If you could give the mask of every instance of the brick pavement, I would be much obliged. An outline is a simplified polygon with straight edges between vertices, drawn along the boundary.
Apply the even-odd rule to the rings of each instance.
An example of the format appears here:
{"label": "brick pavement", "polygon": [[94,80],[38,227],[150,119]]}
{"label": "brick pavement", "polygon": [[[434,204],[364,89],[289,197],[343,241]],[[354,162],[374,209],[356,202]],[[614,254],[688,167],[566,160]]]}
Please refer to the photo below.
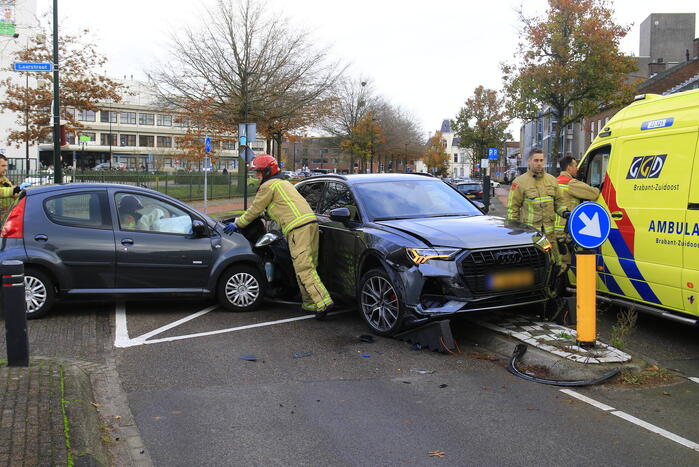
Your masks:
{"label": "brick pavement", "polygon": [[25,466],[48,465],[68,465],[68,459],[62,402],[62,367],[58,362],[32,362],[29,368],[0,366],[0,396],[2,400],[0,422],[0,465]]}

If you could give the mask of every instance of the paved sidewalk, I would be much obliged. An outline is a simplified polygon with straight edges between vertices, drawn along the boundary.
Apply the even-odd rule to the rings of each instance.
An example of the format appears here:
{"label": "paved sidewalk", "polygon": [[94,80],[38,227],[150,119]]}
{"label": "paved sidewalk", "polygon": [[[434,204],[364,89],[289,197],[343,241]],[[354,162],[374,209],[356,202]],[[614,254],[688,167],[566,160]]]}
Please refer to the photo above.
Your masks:
{"label": "paved sidewalk", "polygon": [[0,465],[22,466],[47,465],[65,465],[69,463],[68,451],[66,447],[68,441],[63,413],[64,387],[63,370],[61,364],[54,362],[33,362],[28,368],[18,367],[7,367],[4,363],[0,368],[0,395],[2,399],[0,425]]}
{"label": "paved sidewalk", "polygon": [[[109,314],[102,304],[80,305],[65,303],[60,305],[45,319],[27,321],[30,363],[28,367],[7,367],[5,332],[0,332],[0,428],[0,466],[74,465],[79,466],[120,465],[149,466],[151,461],[144,449],[121,387],[111,350],[112,337]],[[0,319],[0,327],[4,329],[4,320]]]}

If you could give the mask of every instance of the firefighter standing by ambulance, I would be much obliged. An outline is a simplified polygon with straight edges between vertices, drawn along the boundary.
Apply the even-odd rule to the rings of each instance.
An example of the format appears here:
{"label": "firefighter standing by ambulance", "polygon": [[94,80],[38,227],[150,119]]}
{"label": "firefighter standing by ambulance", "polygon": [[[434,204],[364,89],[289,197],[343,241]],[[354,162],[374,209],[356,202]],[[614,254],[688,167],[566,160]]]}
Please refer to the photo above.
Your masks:
{"label": "firefighter standing by ambulance", "polygon": [[[557,215],[567,219],[570,213],[565,204],[564,199],[556,178],[545,172],[545,158],[542,149],[535,148],[530,151],[528,161],[529,171],[519,176],[512,182],[508,200],[507,219],[524,223],[542,232],[550,244],[557,269],[552,287],[559,295],[564,283],[563,269],[557,246],[555,231],[555,224]],[[546,314],[552,319],[557,317],[563,307],[556,302],[555,310],[547,307]]]}
{"label": "firefighter standing by ambulance", "polygon": [[[561,171],[557,179],[567,209],[571,211],[583,201],[593,201],[597,199],[600,193],[599,189],[591,186],[575,178],[578,172],[577,161],[571,156],[566,156],[560,159],[559,164]],[[562,262],[567,268],[571,263],[571,256],[573,253],[572,242],[570,236],[565,230],[567,219],[556,215],[555,231]]]}
{"label": "firefighter standing by ambulance", "polygon": [[529,170],[525,173],[519,176],[512,182],[508,200],[507,219],[521,222],[542,231],[551,244],[556,262],[559,263],[558,252],[556,246],[556,239],[554,230],[556,215],[567,218],[570,213],[567,208],[556,178],[544,171],[545,158],[542,150],[535,148],[530,151],[528,160]]}
{"label": "firefighter standing by ambulance", "polygon": [[334,304],[317,273],[319,242],[319,230],[316,217],[306,200],[300,195],[292,184],[282,178],[279,166],[275,157],[264,154],[254,157],[250,169],[256,172],[260,184],[252,206],[233,222],[227,224],[223,232],[229,235],[247,226],[265,210],[271,219],[278,224],[287,240],[303,302],[301,309],[314,312],[317,319],[322,319]]}

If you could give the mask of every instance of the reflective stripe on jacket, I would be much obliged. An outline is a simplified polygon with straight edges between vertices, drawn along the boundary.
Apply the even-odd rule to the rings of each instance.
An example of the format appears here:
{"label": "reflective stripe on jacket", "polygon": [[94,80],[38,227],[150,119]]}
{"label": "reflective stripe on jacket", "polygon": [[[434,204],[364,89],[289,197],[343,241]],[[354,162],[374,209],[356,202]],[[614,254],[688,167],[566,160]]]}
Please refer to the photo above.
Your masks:
{"label": "reflective stripe on jacket", "polygon": [[236,219],[236,226],[243,229],[266,210],[270,218],[280,226],[284,235],[296,228],[318,220],[306,200],[302,197],[291,183],[279,178],[274,178],[264,182],[259,188],[251,207]]}
{"label": "reflective stripe on jacket", "polygon": [[[592,187],[581,181],[574,178],[567,172],[563,170],[557,179],[565,204],[568,210],[572,211],[576,207],[583,201],[593,201],[597,199],[600,193],[599,189]],[[555,230],[557,234],[563,234],[567,220],[556,215]]]}
{"label": "reflective stripe on jacket", "polygon": [[0,178],[0,198],[7,198],[18,197],[14,192],[14,185],[5,175]]}
{"label": "reflective stripe on jacket", "polygon": [[516,178],[512,183],[508,199],[508,206],[507,219],[519,221],[542,231],[547,234],[553,234],[556,214],[562,214],[566,209],[563,198],[556,179],[552,175],[545,173],[536,175],[530,170]]}

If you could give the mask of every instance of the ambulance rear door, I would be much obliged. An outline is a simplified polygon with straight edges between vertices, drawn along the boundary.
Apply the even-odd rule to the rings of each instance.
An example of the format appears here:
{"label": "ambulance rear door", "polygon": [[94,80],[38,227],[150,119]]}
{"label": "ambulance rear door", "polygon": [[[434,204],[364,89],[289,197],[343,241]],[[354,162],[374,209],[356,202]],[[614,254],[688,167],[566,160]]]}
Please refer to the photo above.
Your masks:
{"label": "ambulance rear door", "polygon": [[695,143],[695,154],[688,200],[686,219],[688,235],[685,235],[684,252],[684,265],[682,285],[684,304],[684,311],[695,316],[699,316],[699,307],[696,302],[699,301],[699,162],[696,161],[699,156],[699,139]]}
{"label": "ambulance rear door", "polygon": [[624,294],[644,302],[678,310],[684,310],[682,289],[683,271],[683,242],[687,235],[687,199],[692,173],[697,136],[695,128],[665,128],[643,132],[643,124],[640,133],[618,138],[615,144],[616,169],[604,194],[615,227],[610,235],[609,242],[617,261],[605,259],[605,263]]}

